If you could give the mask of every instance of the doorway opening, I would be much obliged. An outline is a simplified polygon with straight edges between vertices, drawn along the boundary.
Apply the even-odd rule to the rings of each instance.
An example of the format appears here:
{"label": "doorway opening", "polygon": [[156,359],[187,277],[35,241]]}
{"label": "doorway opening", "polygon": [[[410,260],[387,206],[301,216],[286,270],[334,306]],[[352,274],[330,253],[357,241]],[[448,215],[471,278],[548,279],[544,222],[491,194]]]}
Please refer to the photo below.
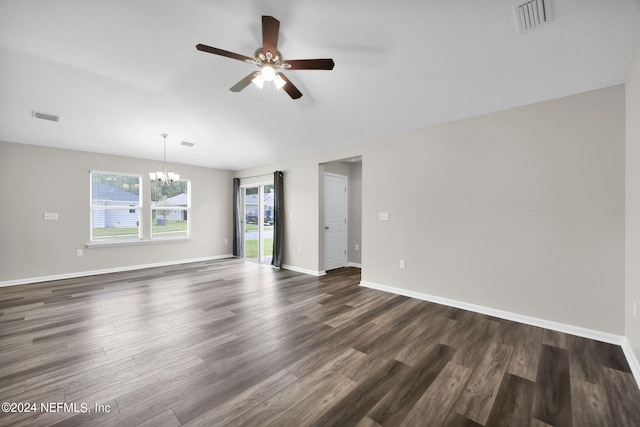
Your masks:
{"label": "doorway opening", "polygon": [[270,264],[272,260],[273,248],[273,225],[274,199],[275,191],[273,183],[266,183],[264,184],[252,184],[242,187],[243,205],[243,235],[244,255],[246,259],[266,264]]}
{"label": "doorway opening", "polygon": [[348,158],[319,164],[319,181],[320,185],[319,200],[319,263],[321,273],[345,267],[361,267],[362,249],[362,156]]}

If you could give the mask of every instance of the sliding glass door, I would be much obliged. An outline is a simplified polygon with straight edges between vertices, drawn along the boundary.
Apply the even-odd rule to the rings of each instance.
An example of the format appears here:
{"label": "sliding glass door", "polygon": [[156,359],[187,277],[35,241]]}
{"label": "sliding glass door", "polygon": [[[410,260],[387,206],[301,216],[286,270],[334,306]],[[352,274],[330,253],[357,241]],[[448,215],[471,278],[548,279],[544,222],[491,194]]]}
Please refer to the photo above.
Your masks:
{"label": "sliding glass door", "polygon": [[274,185],[270,184],[250,185],[243,187],[244,211],[243,219],[244,221],[244,250],[245,258],[264,263],[271,263],[273,246],[273,218],[274,196]]}

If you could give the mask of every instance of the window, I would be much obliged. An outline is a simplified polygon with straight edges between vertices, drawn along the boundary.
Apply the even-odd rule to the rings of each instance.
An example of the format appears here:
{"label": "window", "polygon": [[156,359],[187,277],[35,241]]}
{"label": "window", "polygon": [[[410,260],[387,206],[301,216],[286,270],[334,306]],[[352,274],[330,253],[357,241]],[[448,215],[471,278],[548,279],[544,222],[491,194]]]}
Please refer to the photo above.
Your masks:
{"label": "window", "polygon": [[90,240],[94,242],[141,239],[140,215],[142,206],[141,176],[92,171],[90,196],[91,202],[91,231]]}
{"label": "window", "polygon": [[191,182],[188,180],[181,180],[169,183],[163,183],[156,181],[151,181],[151,219],[152,226],[151,239],[157,239],[183,237],[190,237]]}

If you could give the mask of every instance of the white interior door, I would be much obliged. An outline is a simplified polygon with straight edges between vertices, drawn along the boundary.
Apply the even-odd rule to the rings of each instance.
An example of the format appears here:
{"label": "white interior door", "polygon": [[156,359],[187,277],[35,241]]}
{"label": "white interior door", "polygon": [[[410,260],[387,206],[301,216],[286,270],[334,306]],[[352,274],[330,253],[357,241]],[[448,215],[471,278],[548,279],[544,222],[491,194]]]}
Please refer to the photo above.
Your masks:
{"label": "white interior door", "polygon": [[325,255],[324,270],[330,270],[347,266],[347,177],[335,174],[325,173],[324,180],[324,218],[325,222],[324,229],[324,241]]}

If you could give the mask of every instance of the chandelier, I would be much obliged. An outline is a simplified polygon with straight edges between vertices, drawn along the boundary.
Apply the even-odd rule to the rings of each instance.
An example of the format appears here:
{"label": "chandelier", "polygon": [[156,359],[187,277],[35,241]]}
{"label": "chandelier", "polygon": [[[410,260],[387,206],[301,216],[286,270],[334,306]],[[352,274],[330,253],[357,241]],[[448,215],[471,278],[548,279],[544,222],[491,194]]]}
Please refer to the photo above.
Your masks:
{"label": "chandelier", "polygon": [[163,162],[162,171],[150,172],[149,174],[151,181],[156,181],[161,184],[172,183],[179,181],[179,174],[174,172],[168,172],[166,165],[166,142],[167,134],[161,134],[164,140],[164,157]]}

